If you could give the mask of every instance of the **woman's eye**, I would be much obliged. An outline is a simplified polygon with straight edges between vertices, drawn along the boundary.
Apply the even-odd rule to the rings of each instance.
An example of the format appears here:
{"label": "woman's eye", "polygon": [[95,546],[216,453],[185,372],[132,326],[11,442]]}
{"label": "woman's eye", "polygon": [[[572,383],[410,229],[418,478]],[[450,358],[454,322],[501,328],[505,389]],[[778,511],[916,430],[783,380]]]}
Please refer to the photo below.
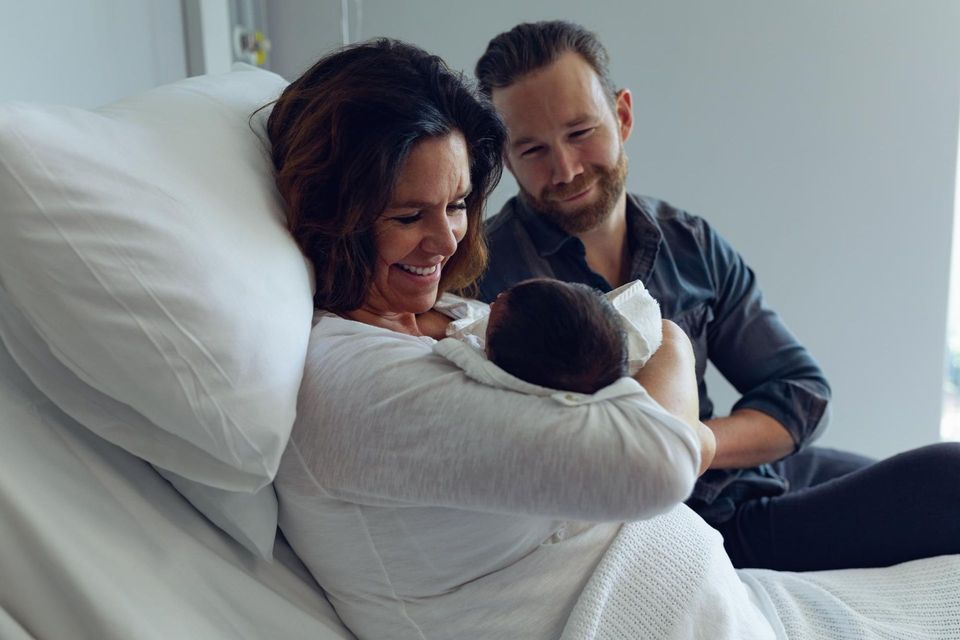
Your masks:
{"label": "woman's eye", "polygon": [[544,148],[541,146],[535,146],[527,149],[521,152],[521,157],[531,157],[535,155],[540,152]]}
{"label": "woman's eye", "polygon": [[391,218],[393,220],[403,225],[409,225],[414,223],[420,220],[421,215],[419,212],[414,214],[402,216],[398,216]]}
{"label": "woman's eye", "polygon": [[447,208],[448,212],[456,212],[463,211],[467,209],[467,205],[465,201],[466,200],[462,200],[457,202],[449,204]]}

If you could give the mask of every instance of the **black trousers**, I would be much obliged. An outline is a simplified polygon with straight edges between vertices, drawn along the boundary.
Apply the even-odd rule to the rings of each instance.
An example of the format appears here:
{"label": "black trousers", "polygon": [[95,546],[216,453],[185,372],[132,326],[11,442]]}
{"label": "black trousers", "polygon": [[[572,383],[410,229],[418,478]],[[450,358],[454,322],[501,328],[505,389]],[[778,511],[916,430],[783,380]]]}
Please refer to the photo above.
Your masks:
{"label": "black trousers", "polygon": [[919,448],[878,461],[839,450],[813,447],[777,463],[780,472],[790,481],[790,489],[782,496],[752,500],[740,505],[733,518],[716,526],[724,538],[725,547],[735,566],[798,571],[886,566],[910,560],[960,552],[960,443],[942,443]]}

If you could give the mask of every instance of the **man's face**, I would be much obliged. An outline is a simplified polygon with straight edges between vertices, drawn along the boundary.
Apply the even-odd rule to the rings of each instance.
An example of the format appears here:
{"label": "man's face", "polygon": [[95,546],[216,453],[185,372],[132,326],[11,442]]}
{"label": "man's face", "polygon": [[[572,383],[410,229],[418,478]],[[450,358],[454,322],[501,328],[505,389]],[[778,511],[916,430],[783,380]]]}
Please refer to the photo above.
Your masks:
{"label": "man's face", "polygon": [[495,89],[492,96],[493,102],[507,125],[509,136],[505,160],[520,186],[522,196],[530,207],[573,235],[594,228],[607,218],[623,195],[627,166],[623,145],[632,128],[632,100],[628,90],[620,90],[612,107],[596,73],[580,55],[567,51],[550,65],[527,75],[508,87]]}

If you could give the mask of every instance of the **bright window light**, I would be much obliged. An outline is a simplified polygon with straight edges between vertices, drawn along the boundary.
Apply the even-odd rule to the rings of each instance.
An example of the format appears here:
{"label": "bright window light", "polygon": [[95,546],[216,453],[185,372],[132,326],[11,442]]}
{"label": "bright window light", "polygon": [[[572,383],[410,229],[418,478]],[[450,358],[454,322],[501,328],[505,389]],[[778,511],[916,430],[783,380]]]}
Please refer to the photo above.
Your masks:
{"label": "bright window light", "polygon": [[960,441],[960,162],[958,162],[958,175],[954,203],[954,223],[948,309],[947,346],[943,396],[943,411],[941,423],[941,439]]}

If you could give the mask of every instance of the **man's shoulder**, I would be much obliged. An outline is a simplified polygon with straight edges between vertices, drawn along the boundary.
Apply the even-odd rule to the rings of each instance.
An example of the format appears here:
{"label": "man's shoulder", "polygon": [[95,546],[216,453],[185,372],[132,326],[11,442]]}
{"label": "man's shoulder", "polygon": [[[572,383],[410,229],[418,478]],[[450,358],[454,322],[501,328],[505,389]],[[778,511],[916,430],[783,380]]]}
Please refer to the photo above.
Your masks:
{"label": "man's shoulder", "polygon": [[705,218],[675,206],[669,202],[654,197],[630,193],[628,197],[636,208],[654,225],[658,228],[667,242],[672,242],[679,236],[693,237],[699,242],[705,241],[710,232],[710,226]]}
{"label": "man's shoulder", "polygon": [[484,220],[484,231],[488,243],[503,241],[509,238],[515,237],[518,232],[525,232],[516,197],[511,197],[503,206],[500,211]]}
{"label": "man's shoulder", "polygon": [[532,277],[549,275],[546,262],[539,254],[535,240],[524,222],[516,196],[505,204],[500,212],[484,221],[484,233],[489,253],[489,262],[485,272],[478,282],[480,300],[488,302],[493,300],[498,293],[519,281]]}
{"label": "man's shoulder", "polygon": [[629,193],[628,196],[639,209],[645,213],[658,225],[677,225],[692,228],[702,226],[705,222],[704,218],[677,207],[664,200],[644,195]]}

